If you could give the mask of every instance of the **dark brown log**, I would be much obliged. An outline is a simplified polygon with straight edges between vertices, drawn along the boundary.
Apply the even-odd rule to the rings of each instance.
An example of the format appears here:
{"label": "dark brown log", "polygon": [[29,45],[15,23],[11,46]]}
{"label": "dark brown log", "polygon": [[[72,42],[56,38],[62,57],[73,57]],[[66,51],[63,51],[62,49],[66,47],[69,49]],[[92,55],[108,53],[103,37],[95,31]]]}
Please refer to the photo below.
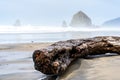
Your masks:
{"label": "dark brown log", "polygon": [[108,53],[116,53],[120,54],[120,37],[106,36],[107,37],[103,36],[105,37],[99,37],[84,39],[79,39],[63,41],[57,42],[44,49],[36,50],[34,51],[33,56],[34,65],[35,69],[45,74],[52,75],[57,75],[61,74],[65,71],[72,61],[77,59],[78,58],[83,58],[89,55],[103,54]]}

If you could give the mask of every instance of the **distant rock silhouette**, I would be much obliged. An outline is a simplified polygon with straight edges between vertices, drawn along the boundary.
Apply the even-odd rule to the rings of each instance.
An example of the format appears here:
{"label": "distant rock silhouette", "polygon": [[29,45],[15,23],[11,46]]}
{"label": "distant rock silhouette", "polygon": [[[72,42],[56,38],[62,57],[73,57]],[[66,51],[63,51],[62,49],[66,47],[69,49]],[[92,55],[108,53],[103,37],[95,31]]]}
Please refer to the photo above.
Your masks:
{"label": "distant rock silhouette", "polygon": [[17,19],[14,24],[14,26],[21,26],[21,21],[18,19]]}
{"label": "distant rock silhouette", "polygon": [[103,23],[103,26],[120,26],[120,17],[110,20],[107,21]]}
{"label": "distant rock silhouette", "polygon": [[83,26],[91,26],[92,24],[91,20],[84,12],[80,11],[78,13],[74,14],[70,24],[70,26],[76,27]]}
{"label": "distant rock silhouette", "polygon": [[63,21],[62,23],[62,27],[67,27],[67,25],[66,21]]}

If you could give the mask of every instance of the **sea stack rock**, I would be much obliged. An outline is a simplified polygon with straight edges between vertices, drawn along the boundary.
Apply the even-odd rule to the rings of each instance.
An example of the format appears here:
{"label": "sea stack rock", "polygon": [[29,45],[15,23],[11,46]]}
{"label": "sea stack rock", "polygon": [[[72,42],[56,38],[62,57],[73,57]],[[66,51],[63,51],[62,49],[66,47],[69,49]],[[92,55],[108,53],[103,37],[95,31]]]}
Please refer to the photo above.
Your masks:
{"label": "sea stack rock", "polygon": [[67,27],[67,25],[66,21],[63,21],[62,23],[62,27]]}
{"label": "sea stack rock", "polygon": [[20,25],[21,27],[21,21],[18,19],[17,19],[14,24],[13,26],[19,27]]}
{"label": "sea stack rock", "polygon": [[81,26],[85,27],[84,26],[88,27],[86,26],[91,26],[92,24],[91,20],[84,12],[80,11],[78,13],[74,14],[70,24],[70,26],[75,27],[81,27],[79,26],[83,27]]}

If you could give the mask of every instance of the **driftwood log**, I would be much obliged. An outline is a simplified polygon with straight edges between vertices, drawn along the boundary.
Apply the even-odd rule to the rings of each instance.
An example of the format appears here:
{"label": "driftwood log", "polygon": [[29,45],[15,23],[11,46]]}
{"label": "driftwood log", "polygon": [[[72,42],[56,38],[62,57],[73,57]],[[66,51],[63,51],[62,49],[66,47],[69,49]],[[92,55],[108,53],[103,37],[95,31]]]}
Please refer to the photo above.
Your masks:
{"label": "driftwood log", "polygon": [[45,74],[52,75],[57,75],[61,74],[65,71],[72,61],[77,59],[78,58],[84,58],[89,55],[103,54],[108,53],[115,53],[120,54],[120,37],[106,36],[107,37],[103,36],[104,37],[100,36],[102,37],[97,37],[85,39],[79,39],[63,41],[57,42],[44,49],[36,50],[34,51],[33,56],[34,65],[35,69]]}

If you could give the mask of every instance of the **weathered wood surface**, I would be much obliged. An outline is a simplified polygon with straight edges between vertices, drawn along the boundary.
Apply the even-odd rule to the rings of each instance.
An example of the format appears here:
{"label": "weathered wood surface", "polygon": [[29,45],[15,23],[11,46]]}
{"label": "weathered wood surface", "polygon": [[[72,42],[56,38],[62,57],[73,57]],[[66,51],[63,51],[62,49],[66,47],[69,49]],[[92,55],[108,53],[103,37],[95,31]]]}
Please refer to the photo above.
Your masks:
{"label": "weathered wood surface", "polygon": [[120,37],[106,36],[107,37],[103,36],[105,37],[97,37],[85,39],[79,39],[63,41],[57,42],[44,49],[36,50],[34,51],[33,56],[34,65],[35,69],[45,74],[52,75],[57,75],[61,74],[65,71],[72,61],[77,59],[78,58],[84,58],[89,55],[103,54],[108,53],[116,53],[120,54]]}

